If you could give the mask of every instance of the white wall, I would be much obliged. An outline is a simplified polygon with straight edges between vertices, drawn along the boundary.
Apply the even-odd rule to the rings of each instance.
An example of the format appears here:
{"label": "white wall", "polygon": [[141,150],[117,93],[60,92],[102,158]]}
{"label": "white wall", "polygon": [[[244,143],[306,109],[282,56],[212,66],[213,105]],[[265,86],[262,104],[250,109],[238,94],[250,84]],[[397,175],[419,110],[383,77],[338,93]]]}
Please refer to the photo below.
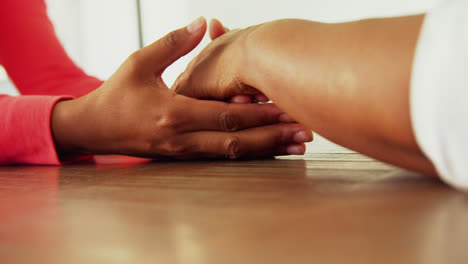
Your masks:
{"label": "white wall", "polygon": [[[82,62],[83,52],[83,45],[81,33],[82,26],[81,13],[81,5],[80,1],[70,0],[46,0],[49,15],[55,23],[55,28],[61,41],[72,59],[78,62]],[[4,94],[17,95],[18,93],[13,84],[9,80],[4,70],[0,65],[0,93]]]}
{"label": "white wall", "polygon": [[100,78],[105,79],[109,77],[129,54],[138,48],[138,36],[136,10],[135,0],[46,0],[48,5],[48,11],[49,15],[54,22],[58,36],[73,59],[89,73]]}
{"label": "white wall", "polygon": [[4,71],[3,67],[0,66],[0,82],[3,81],[4,81],[8,78],[7,77],[5,70]]}
{"label": "white wall", "polygon": [[0,94],[9,94],[13,95],[17,94],[16,90],[13,86],[8,80],[6,73],[2,67],[0,65]]}
{"label": "white wall", "polygon": [[[194,19],[202,14],[191,14],[190,5],[191,0],[175,0],[164,2],[164,5],[161,5],[161,1],[147,0],[142,0],[142,10],[144,43],[147,45],[162,37],[169,32],[177,28],[182,27]],[[181,71],[185,70],[185,64],[186,66],[197,52],[193,52],[191,56],[187,56],[181,59],[168,68],[163,75],[163,78],[166,82],[169,85],[173,83]]]}
{"label": "white wall", "polygon": [[81,1],[71,0],[46,0],[49,17],[53,20],[55,29],[58,36],[71,58],[75,61],[80,63],[82,62],[84,50],[83,51],[82,31],[83,27],[82,26],[83,22],[82,15]]}
{"label": "white wall", "polygon": [[[233,0],[229,1],[215,0],[142,0],[144,44],[148,44],[156,40],[175,28],[181,27],[197,17],[202,15],[209,19],[215,17],[220,19],[227,26],[232,28],[243,27],[271,20],[290,17],[332,22],[336,22],[370,17],[401,15],[423,12],[433,6],[437,0],[321,0]],[[56,30],[65,47],[73,59],[89,73],[103,79],[108,78],[130,53],[138,48],[138,37],[136,7],[135,0],[47,0],[50,15],[56,26]],[[187,64],[209,40],[206,37],[201,46],[193,52],[170,67],[163,75],[164,80],[170,85]],[[316,142],[309,146],[309,152],[340,152],[347,151],[328,142],[317,136]],[[12,92],[0,85],[0,92]],[[0,80],[2,75],[0,70]]]}
{"label": "white wall", "polygon": [[[285,1],[263,0],[235,0],[230,1],[210,0],[163,0],[142,0],[144,28],[144,43],[148,44],[161,37],[171,30],[184,25],[200,15],[210,18],[216,17],[232,28],[243,27],[271,20],[290,17],[333,22],[377,16],[399,15],[422,12],[432,6],[436,0],[332,0],[291,0]],[[73,59],[90,73],[101,78],[107,78],[131,52],[138,48],[136,10],[135,0],[47,0],[49,14],[55,23],[56,30],[65,47]],[[197,53],[195,52],[166,71],[164,78],[171,84],[189,60]],[[5,78],[0,69],[0,79]],[[204,44],[209,40],[205,39]]]}
{"label": "white wall", "polygon": [[103,79],[108,78],[126,58],[130,54],[138,48],[138,32],[136,10],[136,5],[134,0],[81,0],[82,6],[82,17],[83,21],[82,28],[82,32],[83,64],[89,73]]}

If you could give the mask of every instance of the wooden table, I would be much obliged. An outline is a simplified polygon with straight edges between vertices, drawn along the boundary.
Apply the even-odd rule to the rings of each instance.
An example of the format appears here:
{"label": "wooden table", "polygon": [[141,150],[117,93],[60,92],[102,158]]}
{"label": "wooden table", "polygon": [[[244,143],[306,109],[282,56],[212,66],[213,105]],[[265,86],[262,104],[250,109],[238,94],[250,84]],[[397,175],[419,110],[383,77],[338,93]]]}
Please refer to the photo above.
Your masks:
{"label": "wooden table", "polygon": [[0,263],[118,263],[201,263],[205,264],[244,263],[425,263],[468,263],[468,197],[448,187],[437,180],[400,170],[355,154],[317,154],[304,157],[293,157],[276,160],[237,161],[153,162],[115,157],[98,157],[96,163],[91,162],[60,167],[0,167]]}

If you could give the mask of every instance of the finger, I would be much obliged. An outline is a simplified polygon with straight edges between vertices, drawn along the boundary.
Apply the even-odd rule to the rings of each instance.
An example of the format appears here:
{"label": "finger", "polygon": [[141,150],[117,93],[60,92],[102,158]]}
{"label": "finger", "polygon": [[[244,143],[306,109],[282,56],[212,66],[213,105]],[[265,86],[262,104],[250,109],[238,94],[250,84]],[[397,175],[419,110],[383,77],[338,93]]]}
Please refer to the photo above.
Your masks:
{"label": "finger", "polygon": [[303,143],[299,144],[293,144],[286,147],[285,154],[283,155],[304,155],[306,151],[306,145]]}
{"label": "finger", "polygon": [[181,85],[181,84],[185,83],[188,76],[189,76],[186,71],[184,71],[179,75],[171,87],[170,90],[176,93],[179,88]]}
{"label": "finger", "polygon": [[280,117],[283,113],[283,111],[273,104],[231,104],[223,102],[211,101],[192,100],[190,104],[187,103],[189,111],[186,112],[183,118],[185,120],[184,125],[184,131],[221,131],[228,132],[237,131],[249,128],[268,125],[278,123],[280,122]]}
{"label": "finger", "polygon": [[255,94],[255,99],[259,102],[266,103],[270,101],[270,99],[266,96],[263,94],[257,94],[256,96]]}
{"label": "finger", "polygon": [[204,18],[200,17],[187,26],[171,32],[162,38],[155,42],[134,53],[134,55],[140,68],[144,70],[148,69],[153,72],[161,73],[170,65],[178,59],[193,50],[201,41],[206,31],[206,22]]}
{"label": "finger", "polygon": [[280,115],[279,120],[280,122],[287,123],[292,123],[297,122],[286,113],[284,113]]}
{"label": "finger", "polygon": [[178,77],[171,88],[172,91],[177,92],[181,86],[181,85],[185,84],[192,73],[196,65],[198,65],[201,60],[202,62],[204,58],[210,54],[211,54],[212,46],[209,45],[203,49],[202,52],[192,59],[186,67],[186,68]]}
{"label": "finger", "polygon": [[304,131],[303,127],[297,124],[278,124],[267,126],[254,128],[232,133],[220,132],[197,132],[185,135],[184,142],[197,142],[192,148],[197,155],[212,158],[228,158],[232,159],[241,158],[253,158],[292,154],[299,155],[305,153],[305,147],[302,142],[300,143],[295,142],[295,135],[299,132]]}
{"label": "finger", "polygon": [[[306,147],[305,143],[294,143],[290,145],[284,145],[278,146],[274,151],[273,149],[274,156],[296,155],[304,155],[306,151]],[[268,157],[268,153],[267,154],[266,152],[264,157]],[[271,153],[269,156],[272,156]]]}
{"label": "finger", "polygon": [[186,68],[178,77],[170,89],[175,92],[177,92],[182,84],[183,84],[188,81],[187,80],[193,70],[193,69],[202,58],[202,56],[203,52],[190,61]]}
{"label": "finger", "polygon": [[220,21],[216,19],[212,19],[210,22],[209,29],[209,33],[212,40],[216,40],[215,39],[229,31],[229,29],[223,26],[221,22]]}
{"label": "finger", "polygon": [[229,101],[230,103],[243,104],[247,104],[251,103],[253,99],[251,95],[237,95],[235,96],[230,98]]}
{"label": "finger", "polygon": [[255,88],[245,84],[232,82],[223,86],[210,79],[205,78],[211,74],[207,72],[211,70],[202,69],[202,70],[189,73],[185,79],[184,77],[185,82],[179,82],[177,89],[173,90],[178,94],[188,97],[200,99],[215,100],[226,100],[233,97],[237,95],[248,95],[253,96],[262,93]]}

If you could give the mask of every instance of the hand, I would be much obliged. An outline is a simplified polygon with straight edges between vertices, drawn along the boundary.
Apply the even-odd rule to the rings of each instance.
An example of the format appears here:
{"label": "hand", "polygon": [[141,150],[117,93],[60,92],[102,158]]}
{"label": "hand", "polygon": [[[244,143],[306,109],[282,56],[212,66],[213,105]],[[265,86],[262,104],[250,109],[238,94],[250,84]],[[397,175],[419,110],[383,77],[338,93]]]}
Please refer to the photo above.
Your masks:
{"label": "hand", "polygon": [[213,99],[222,100],[231,98],[231,102],[240,103],[244,103],[251,102],[254,98],[262,102],[270,101],[262,92],[246,83],[242,74],[245,70],[246,63],[245,56],[244,43],[249,33],[253,32],[259,26],[255,26],[242,30],[238,29],[230,31],[217,20],[212,20],[210,24],[210,36],[214,41],[207,46],[188,66],[186,70],[179,77],[173,85],[172,90],[179,94],[195,98],[206,99]]}
{"label": "hand", "polygon": [[[260,102],[265,103],[271,101],[268,97],[263,94],[259,93],[258,93],[254,95],[244,94],[235,95],[228,100],[232,103],[245,103]],[[212,40],[214,40],[221,36],[230,31],[227,27],[223,26],[223,25],[220,21],[216,19],[212,19],[210,23],[209,32],[209,34]],[[288,121],[293,122],[293,120],[288,117],[287,118]],[[286,114],[282,116],[286,118]]]}
{"label": "hand", "polygon": [[79,99],[59,102],[55,107],[52,114],[52,130],[57,149],[62,153],[121,154],[154,158],[166,157],[179,159],[200,158],[204,157],[215,158],[260,157],[289,154],[303,154],[305,150],[303,143],[312,139],[311,134],[300,125],[292,124],[278,123],[282,113],[275,105],[239,104],[230,104],[222,102],[198,100],[175,94],[167,88],[161,77],[162,72],[177,59],[186,54],[199,44],[206,30],[206,23],[203,18],[186,27],[172,32],[160,40],[132,54],[110,78],[97,90]]}

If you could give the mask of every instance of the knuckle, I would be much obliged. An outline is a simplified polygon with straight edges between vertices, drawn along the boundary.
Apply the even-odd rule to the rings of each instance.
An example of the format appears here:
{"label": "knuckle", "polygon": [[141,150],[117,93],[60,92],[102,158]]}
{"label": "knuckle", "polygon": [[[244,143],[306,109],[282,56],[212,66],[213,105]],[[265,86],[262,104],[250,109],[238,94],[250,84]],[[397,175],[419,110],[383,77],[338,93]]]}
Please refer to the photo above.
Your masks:
{"label": "knuckle", "polygon": [[227,132],[231,132],[239,130],[240,126],[240,121],[231,110],[227,110],[225,111],[224,111],[220,114],[218,119],[219,125],[222,130],[223,131]]}
{"label": "knuckle", "polygon": [[234,88],[237,93],[240,93],[244,92],[245,88],[245,85],[240,81],[236,78],[232,78],[234,79],[232,80],[230,85]]}
{"label": "knuckle", "polygon": [[173,112],[172,112],[161,115],[157,118],[158,120],[157,122],[159,131],[160,130],[167,130],[172,132],[176,132],[180,130],[183,124],[181,123],[183,123],[181,119],[178,115]]}
{"label": "knuckle", "polygon": [[236,136],[230,136],[232,137],[228,137],[225,141],[225,158],[236,159],[240,157],[241,157],[240,138]]}
{"label": "knuckle", "polygon": [[155,155],[153,154],[160,152],[158,151],[160,148],[160,143],[162,143],[158,141],[153,139],[152,136],[145,141],[144,140],[144,144],[142,148],[145,155]]}
{"label": "knuckle", "polygon": [[142,66],[140,66],[144,64],[144,58],[142,53],[141,50],[136,50],[138,51],[133,52],[127,59],[124,64],[125,65],[126,73],[130,74],[131,75],[140,74]]}
{"label": "knuckle", "polygon": [[291,138],[295,135],[287,130],[286,131],[287,126],[278,126],[278,128],[275,132],[275,136],[274,137],[277,143],[278,142],[280,144],[285,144],[291,141]]}
{"label": "knuckle", "polygon": [[164,146],[164,152],[165,152],[170,156],[179,156],[184,154],[188,152],[189,150],[186,144],[185,144],[179,140],[174,139],[172,140],[168,140]]}
{"label": "knuckle", "polygon": [[155,155],[165,157],[173,157],[175,158],[185,156],[189,153],[193,151],[193,148],[186,142],[179,138],[175,137],[174,138],[156,139],[152,138],[146,141],[145,146],[144,144],[145,155]]}
{"label": "knuckle", "polygon": [[177,32],[178,31],[173,31],[169,33],[163,39],[163,43],[168,47],[176,47],[178,45],[179,39]]}
{"label": "knuckle", "polygon": [[137,68],[141,63],[143,59],[143,57],[141,51],[142,50],[138,50],[134,52],[127,58],[127,65],[131,67],[133,69]]}
{"label": "knuckle", "polygon": [[[242,94],[246,92],[247,91],[246,87],[235,75],[236,74],[232,74],[233,76],[230,77],[228,82],[227,85],[230,89],[225,89],[224,92],[223,97],[225,97],[226,98],[236,94]],[[222,87],[224,86],[220,86],[218,87]]]}

